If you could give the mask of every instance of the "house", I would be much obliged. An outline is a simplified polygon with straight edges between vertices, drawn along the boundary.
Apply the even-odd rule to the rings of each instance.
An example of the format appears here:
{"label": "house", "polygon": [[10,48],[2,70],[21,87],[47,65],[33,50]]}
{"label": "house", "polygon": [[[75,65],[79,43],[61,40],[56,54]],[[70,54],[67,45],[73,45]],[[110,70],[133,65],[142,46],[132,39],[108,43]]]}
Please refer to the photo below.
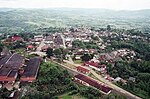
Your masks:
{"label": "house", "polygon": [[35,43],[36,42],[41,42],[43,39],[43,35],[36,35],[38,36],[34,36]]}
{"label": "house", "polygon": [[97,50],[95,49],[89,49],[89,53],[93,54],[97,52]]}
{"label": "house", "polygon": [[85,65],[90,67],[91,68],[96,70],[102,73],[106,73],[107,72],[106,69],[106,65],[105,64],[99,65],[99,62],[89,61],[84,63],[86,64]]}
{"label": "house", "polygon": [[31,45],[29,45],[25,48],[28,50],[35,50],[35,46]]}
{"label": "house", "polygon": [[54,39],[54,43],[55,45],[59,45],[59,46],[63,45],[63,39],[61,35],[59,34],[57,35],[56,35]]}
{"label": "house", "polygon": [[[20,81],[25,82],[31,82],[35,81],[38,73],[39,67],[41,63],[41,58],[35,57],[37,58],[32,58],[29,60],[27,65],[25,69],[23,74],[21,76]],[[31,70],[31,68],[32,68],[32,69]]]}
{"label": "house", "polygon": [[23,38],[19,36],[12,36],[11,39],[12,42],[23,41]]}
{"label": "house", "polygon": [[85,74],[89,74],[90,71],[87,69],[81,66],[75,67],[77,68],[77,72],[78,71]]}
{"label": "house", "polygon": [[109,76],[111,75],[106,75],[104,78],[109,81],[114,81],[114,78],[112,77]]}
{"label": "house", "polygon": [[92,79],[87,76],[80,74],[76,75],[75,74],[74,80],[77,82],[82,84],[86,86],[90,86],[94,87],[98,89],[103,93],[105,94],[109,94],[110,93],[112,88],[109,87],[102,83],[97,82],[96,80]]}
{"label": "house", "polygon": [[98,69],[99,63],[98,62],[90,61],[86,62],[85,61],[84,65],[89,67],[98,71],[101,71],[99,67]]}
{"label": "house", "polygon": [[47,44],[53,44],[54,42],[53,41],[54,39],[53,35],[50,35],[46,37],[44,43]]}
{"label": "house", "polygon": [[122,84],[126,84],[128,82],[120,77],[116,77],[114,80],[114,82],[121,82]]}
{"label": "house", "polygon": [[116,82],[120,82],[122,78],[121,77],[117,77],[113,80]]}
{"label": "house", "polygon": [[135,82],[136,78],[132,77],[128,77],[130,78],[127,80],[134,82]]}

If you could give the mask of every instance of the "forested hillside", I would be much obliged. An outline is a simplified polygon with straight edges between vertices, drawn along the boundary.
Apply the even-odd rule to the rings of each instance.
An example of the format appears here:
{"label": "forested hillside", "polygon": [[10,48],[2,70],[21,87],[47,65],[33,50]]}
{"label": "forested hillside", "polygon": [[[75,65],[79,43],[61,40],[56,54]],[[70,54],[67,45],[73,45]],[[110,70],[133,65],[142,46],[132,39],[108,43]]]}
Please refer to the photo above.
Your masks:
{"label": "forested hillside", "polygon": [[35,32],[37,29],[42,28],[52,27],[65,28],[69,26],[83,25],[87,26],[98,27],[105,27],[109,24],[114,28],[123,28],[127,29],[132,28],[137,28],[143,31],[144,32],[149,32],[150,18],[150,10],[129,11],[117,11],[101,9],[72,9],[63,8],[43,9],[7,9],[1,8],[0,11],[0,33],[11,33],[30,32]]}

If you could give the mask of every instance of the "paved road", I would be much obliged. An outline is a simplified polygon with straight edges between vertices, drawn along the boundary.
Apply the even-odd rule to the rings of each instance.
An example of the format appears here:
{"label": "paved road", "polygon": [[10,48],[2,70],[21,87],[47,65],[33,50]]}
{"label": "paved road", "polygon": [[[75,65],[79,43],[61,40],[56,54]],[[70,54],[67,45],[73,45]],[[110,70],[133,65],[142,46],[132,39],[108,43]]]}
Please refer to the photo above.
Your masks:
{"label": "paved road", "polygon": [[112,88],[114,91],[124,95],[129,99],[143,99],[139,97],[135,95],[134,95],[127,91],[113,84],[105,79],[100,75],[98,75],[95,71],[91,70],[90,72],[101,81],[103,82]]}
{"label": "paved road", "polygon": [[66,48],[65,39],[63,35],[61,33],[61,37],[63,41],[63,45],[66,50]]}
{"label": "paved road", "polygon": [[[88,76],[85,74],[79,72],[75,69],[69,68],[69,67],[59,63],[55,61],[52,61],[55,63],[59,65],[68,70],[68,72],[72,73],[74,76],[78,74],[82,74],[82,75],[86,76],[91,79],[97,81],[97,82],[107,86],[106,84],[100,81]],[[105,94],[105,93],[101,91],[101,92]]]}
{"label": "paved road", "polygon": [[[96,72],[91,69],[90,68],[90,72],[97,78],[102,82],[106,84],[113,89],[113,91],[121,94],[124,95],[129,99],[143,99],[139,97],[135,95],[134,95],[127,91],[113,84],[105,79],[100,75],[96,73]],[[67,63],[75,66],[79,66],[79,64],[76,64],[66,60],[64,60],[64,62],[68,62]]]}
{"label": "paved road", "polygon": [[67,54],[69,62],[72,62],[70,63],[74,64],[74,62],[69,54],[68,56]]}
{"label": "paved road", "polygon": [[43,38],[43,41],[41,41],[35,52],[28,53],[31,54],[36,54],[42,57],[47,55],[46,54],[45,52],[41,52],[41,48],[45,45],[44,42],[45,40]]}
{"label": "paved road", "polygon": [[40,43],[37,49],[36,48],[36,52],[40,52],[42,47],[45,45],[44,42],[46,40],[43,39]]}
{"label": "paved road", "polygon": [[[113,84],[105,79],[100,75],[98,75],[95,71],[91,70],[90,71],[94,76],[100,80],[99,82],[102,83],[102,82],[106,84],[110,87],[115,91],[124,95],[128,98],[131,99],[141,99],[141,98],[136,96],[125,90]],[[73,73],[76,73],[81,74],[75,70],[70,68],[66,66],[56,62],[58,64],[62,66],[67,69]],[[44,46],[44,39],[40,44],[36,51],[36,53],[42,53],[45,54],[42,52],[40,52],[42,46]],[[72,62],[65,60],[63,61],[66,62],[70,64],[75,66],[79,66],[79,64],[76,64]]]}

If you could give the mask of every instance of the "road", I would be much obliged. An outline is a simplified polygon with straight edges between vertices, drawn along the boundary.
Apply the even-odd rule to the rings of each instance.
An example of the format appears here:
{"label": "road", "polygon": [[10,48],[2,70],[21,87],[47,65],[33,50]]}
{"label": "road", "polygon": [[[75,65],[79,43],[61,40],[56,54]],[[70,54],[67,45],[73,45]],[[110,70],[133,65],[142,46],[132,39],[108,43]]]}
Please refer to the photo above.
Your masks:
{"label": "road", "polygon": [[[114,90],[114,92],[116,92],[124,95],[129,99],[141,99],[141,98],[135,95],[134,95],[127,91],[117,86],[103,78],[102,76],[98,74],[94,71],[91,69],[90,70],[90,71],[96,78],[100,80],[101,81],[97,81],[100,83],[104,82],[102,83],[106,84]],[[64,65],[54,61],[55,63],[59,64],[59,65],[73,73],[74,75],[77,74],[82,74],[80,73],[74,69],[72,69]],[[42,40],[39,46],[36,51],[36,53],[41,53],[45,54],[46,53],[40,52],[41,48],[41,47],[45,45],[44,43],[44,39],[43,42]],[[75,64],[74,62],[65,60],[63,61],[65,62],[72,65],[77,66],[79,66],[79,64]]]}
{"label": "road", "polygon": [[61,33],[61,37],[63,41],[63,45],[66,50],[66,48],[65,39],[63,35]]}
{"label": "road", "polygon": [[108,85],[110,87],[116,92],[124,95],[129,99],[143,99],[139,97],[135,95],[134,95],[127,91],[119,87],[114,84],[113,84],[105,79],[100,75],[98,75],[95,71],[91,70],[89,71],[97,78],[101,81]]}
{"label": "road", "polygon": [[[69,68],[69,67],[55,61],[52,61],[55,63],[61,66],[65,69],[67,69],[69,73],[73,74],[74,76],[78,74],[84,75],[85,76],[95,81],[97,81],[97,82],[107,86],[106,84],[100,81],[88,76],[85,74],[79,72],[75,69]],[[107,94],[105,93],[101,91],[102,93]]]}
{"label": "road", "polygon": [[36,52],[40,52],[42,47],[45,45],[44,40],[45,42],[44,38],[40,43],[36,50]]}
{"label": "road", "polygon": [[45,52],[41,52],[41,48],[45,45],[44,42],[46,40],[43,39],[40,43],[35,52],[28,53],[31,54],[36,54],[42,57],[47,55],[46,54]]}
{"label": "road", "polygon": [[[102,82],[106,84],[113,89],[113,91],[121,94],[125,96],[129,99],[143,99],[139,97],[135,95],[134,95],[127,91],[121,88],[110,82],[105,79],[100,75],[95,72],[94,70],[90,69],[90,72],[98,79]],[[67,63],[75,66],[79,66],[79,64],[76,64],[66,60],[64,60],[64,62],[68,62]]]}

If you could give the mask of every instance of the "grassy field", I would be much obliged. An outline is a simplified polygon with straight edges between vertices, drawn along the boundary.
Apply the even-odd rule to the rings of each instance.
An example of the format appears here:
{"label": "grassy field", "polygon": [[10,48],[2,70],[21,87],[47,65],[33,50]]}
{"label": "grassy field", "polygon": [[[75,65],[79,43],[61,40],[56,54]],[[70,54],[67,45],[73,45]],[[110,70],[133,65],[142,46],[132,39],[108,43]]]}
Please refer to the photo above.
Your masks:
{"label": "grassy field", "polygon": [[68,63],[64,63],[62,64],[70,68],[75,69],[77,68],[75,66]]}
{"label": "grassy field", "polygon": [[69,93],[66,93],[57,97],[60,99],[87,99],[78,94],[73,95],[69,95],[70,91]]}
{"label": "grassy field", "polygon": [[84,63],[80,60],[74,60],[74,63],[77,64],[81,64]]}

